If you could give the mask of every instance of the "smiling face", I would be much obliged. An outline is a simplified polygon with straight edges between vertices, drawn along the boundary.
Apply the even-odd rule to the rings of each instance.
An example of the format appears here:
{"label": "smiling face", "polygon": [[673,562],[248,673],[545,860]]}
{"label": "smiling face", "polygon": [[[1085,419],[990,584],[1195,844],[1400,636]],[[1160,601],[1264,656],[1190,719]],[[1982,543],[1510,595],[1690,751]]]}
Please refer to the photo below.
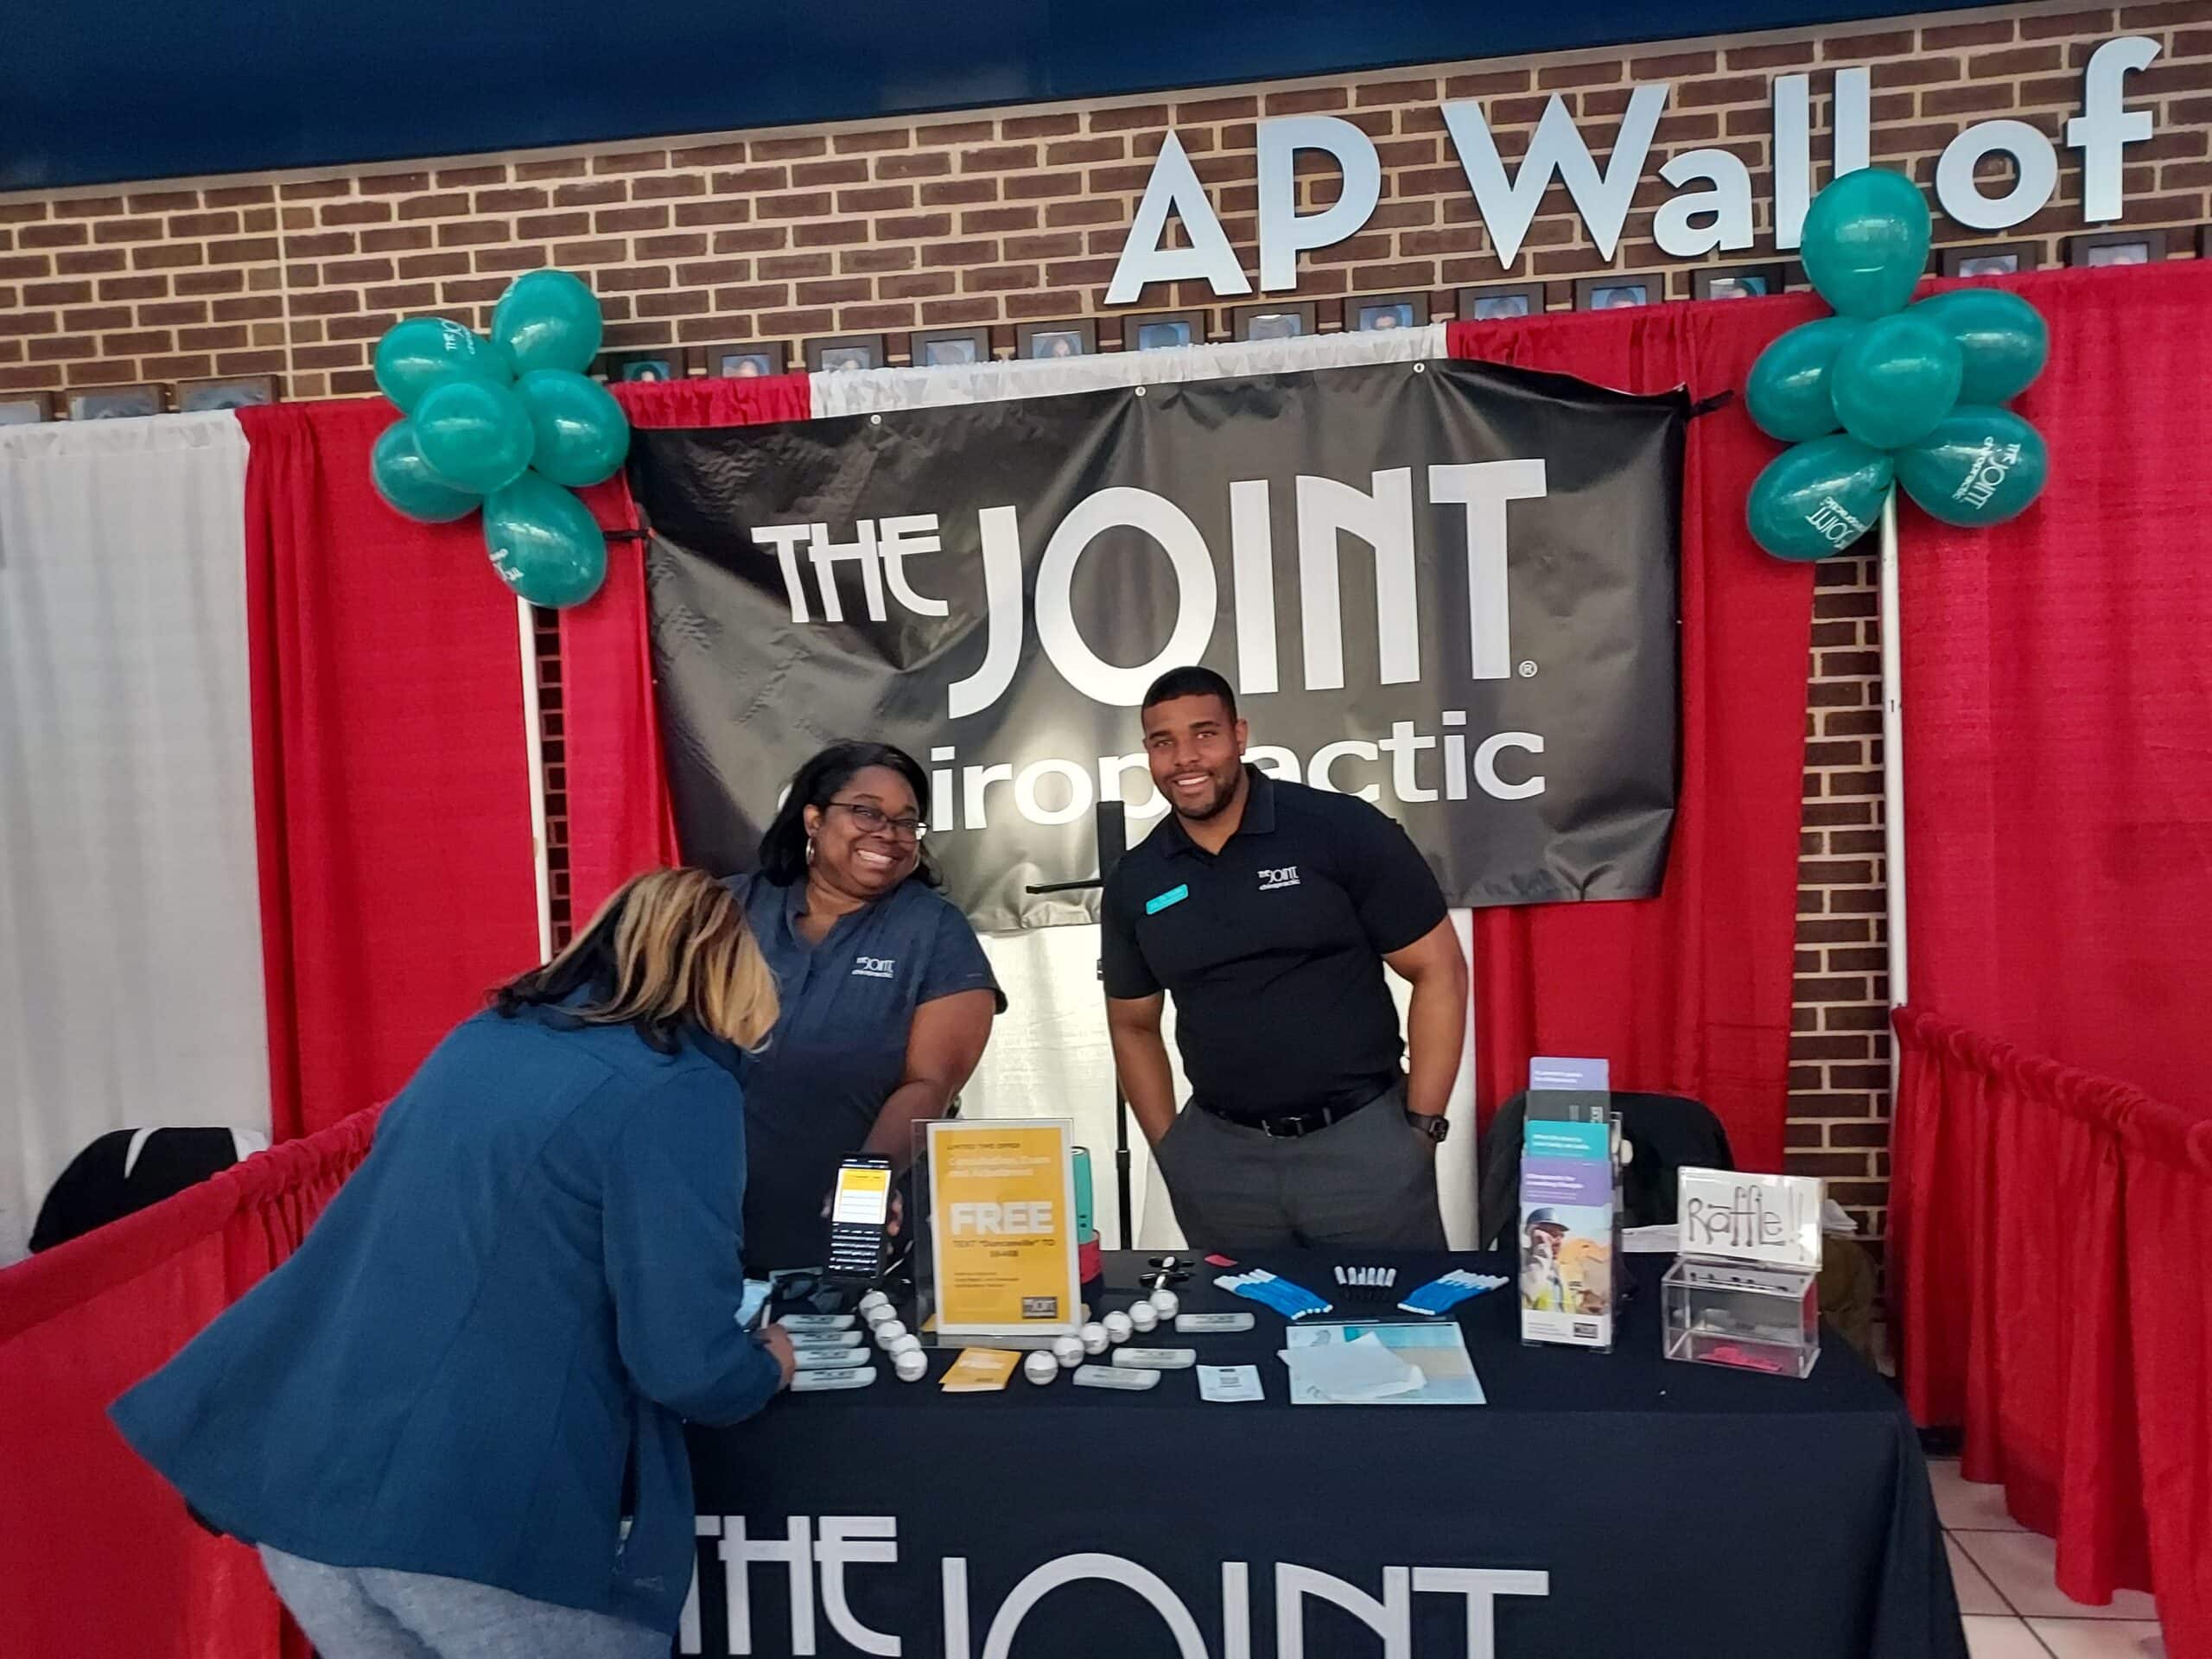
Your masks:
{"label": "smiling face", "polygon": [[810,877],[841,893],[865,901],[882,897],[913,872],[918,861],[918,839],[912,830],[920,819],[915,793],[898,772],[885,766],[863,767],[832,792],[825,806],[808,806],[803,818],[813,850]]}
{"label": "smiling face", "polygon": [[1246,721],[1234,718],[1218,696],[1194,695],[1166,700],[1142,711],[1144,739],[1150,772],[1157,787],[1179,817],[1201,822],[1216,817],[1236,798],[1243,781],[1242,758],[1249,738]]}

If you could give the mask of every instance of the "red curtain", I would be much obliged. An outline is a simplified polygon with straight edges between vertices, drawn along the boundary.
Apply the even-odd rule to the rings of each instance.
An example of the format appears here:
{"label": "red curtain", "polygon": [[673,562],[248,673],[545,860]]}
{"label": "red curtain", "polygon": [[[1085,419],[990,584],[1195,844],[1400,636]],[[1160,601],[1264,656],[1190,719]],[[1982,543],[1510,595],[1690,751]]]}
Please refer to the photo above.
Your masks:
{"label": "red curtain", "polygon": [[2202,1262],[2212,1232],[2212,1111],[2202,1001],[2212,971],[2212,678],[2202,664],[2212,578],[2199,551],[2202,459],[2212,448],[2212,268],[2179,263],[2013,278],[2051,324],[2051,363],[2018,405],[2050,443],[2052,479],[2042,502],[2012,524],[1980,534],[1949,530],[1909,509],[1900,522],[1910,986],[1893,1143],[1890,1249],[1907,1398],[1921,1421],[1963,1425],[1969,1477],[2002,1482],[2018,1518],[2057,1537],[2060,1586],[2093,1603],[2120,1586],[2154,1588],[2174,1653],[2212,1655],[2212,1299]]}
{"label": "red curtain", "polygon": [[2179,263],[2025,276],[2008,283],[2042,308],[2052,328],[2050,365],[2018,405],[2049,442],[2053,477],[2042,501],[2018,521],[1986,533],[1951,530],[1908,509],[1900,527],[1912,1002],[1982,1033],[2179,1103],[2208,1102],[2204,995],[2212,980],[2212,673],[2205,667],[2212,607],[2212,565],[2202,555],[2204,471],[2212,441],[2212,264]]}
{"label": "red curtain", "polygon": [[212,1536],[190,1521],[178,1496],[124,1444],[105,1414],[112,1400],[159,1366],[289,1254],[371,1145],[377,1112],[369,1109],[309,1137],[281,1145],[153,1207],[0,1272],[0,1489],[10,1523],[0,1561],[0,1609],[5,1609],[8,1651],[27,1656],[130,1655],[138,1659],[234,1659],[271,1653],[307,1659],[308,1646],[287,1624],[257,1560],[245,1546]]}
{"label": "red curtain", "polygon": [[394,412],[378,400],[256,408],[239,412],[251,445],[245,513],[254,758],[274,1128],[279,1136],[311,1132],[395,1093],[429,1049],[497,981],[537,959],[537,909],[516,604],[489,567],[475,524],[417,526],[385,507],[369,484],[369,449]]}
{"label": "red curtain", "polygon": [[2076,1600],[2100,1605],[2122,1586],[2155,1592],[2168,1646],[2177,1656],[2212,1655],[2212,1287],[2203,1265],[2212,1231],[2212,1113],[2187,1109],[1908,1009],[1897,1014],[1902,1068],[1896,1118],[1889,1249],[1908,1403],[1918,1420],[1964,1426],[1963,1471],[1970,1480],[2002,1483],[2013,1516],[2057,1540],[2057,1585]]}
{"label": "red curtain", "polygon": [[[1528,1059],[1539,1053],[1608,1057],[1616,1088],[1685,1094],[1707,1102],[1725,1124],[1741,1167],[1779,1170],[1783,1150],[1812,578],[1810,568],[1775,560],[1758,550],[1745,528],[1744,503],[1752,480],[1778,448],[1751,425],[1738,400],[1690,422],[1685,464],[1681,534],[1682,784],[1663,893],[1652,900],[1478,910],[1475,914],[1473,976],[1479,1116],[1526,1084]],[[1451,326],[1451,355],[1560,372],[1637,394],[1686,386],[1699,399],[1740,388],[1756,354],[1779,333],[1825,310],[1808,298],[1790,296]]]}
{"label": "red curtain", "polygon": [[[571,914],[579,928],[622,881],[641,870],[674,863],[678,858],[656,710],[642,541],[632,539],[610,543],[607,584],[592,601],[561,613]],[[810,418],[809,378],[789,375],[747,380],[695,378],[661,384],[631,383],[613,389],[635,426],[664,428],[742,425]],[[620,474],[590,498],[602,524],[636,531],[639,519]]]}

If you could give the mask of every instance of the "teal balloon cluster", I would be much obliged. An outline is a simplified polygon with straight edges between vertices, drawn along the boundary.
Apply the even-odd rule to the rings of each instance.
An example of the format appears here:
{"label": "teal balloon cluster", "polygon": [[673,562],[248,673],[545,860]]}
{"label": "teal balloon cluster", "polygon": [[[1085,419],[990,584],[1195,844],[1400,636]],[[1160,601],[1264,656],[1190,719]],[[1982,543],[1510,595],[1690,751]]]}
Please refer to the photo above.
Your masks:
{"label": "teal balloon cluster", "polygon": [[588,287],[573,276],[549,269],[518,276],[494,308],[488,338],[442,318],[413,318],[397,324],[378,342],[374,359],[377,384],[404,416],[381,435],[372,454],[372,481],[388,505],[419,523],[450,523],[482,509],[485,542],[496,572],[512,590],[532,604],[558,608],[582,603],[599,589],[606,571],[605,536],[573,491],[601,482],[620,467],[629,447],[629,423],[612,395],[585,374],[603,337],[601,309]]}
{"label": "teal balloon cluster", "polygon": [[1802,226],[1802,257],[1808,278],[1837,314],[1797,327],[1772,342],[1754,363],[1745,393],[1751,417],[1767,434],[1793,446],[1764,469],[1750,492],[1746,515],[1753,536],[1767,551],[1790,561],[1823,558],[1847,550],[1878,522],[1886,494],[1897,486],[1939,521],[1970,528],[1999,524],[2020,513],[2040,494],[2048,476],[2048,450],[2034,427],[2003,406],[2035,380],[2048,358],[2048,330],[2036,308],[2015,295],[1991,288],[1955,290],[1910,303],[1928,256],[1931,218],[1919,188],[1901,174],[1868,168],[1840,175],[1815,198]]}

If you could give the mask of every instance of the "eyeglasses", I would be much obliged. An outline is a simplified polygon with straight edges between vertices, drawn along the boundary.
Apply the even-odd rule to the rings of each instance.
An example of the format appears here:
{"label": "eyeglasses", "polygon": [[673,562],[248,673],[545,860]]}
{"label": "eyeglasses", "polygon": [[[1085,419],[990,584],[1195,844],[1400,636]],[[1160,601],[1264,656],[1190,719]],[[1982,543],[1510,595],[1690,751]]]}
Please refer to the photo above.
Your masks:
{"label": "eyeglasses", "polygon": [[918,842],[925,835],[928,826],[917,817],[893,818],[871,804],[831,800],[825,805],[846,810],[864,833],[888,833],[898,838]]}

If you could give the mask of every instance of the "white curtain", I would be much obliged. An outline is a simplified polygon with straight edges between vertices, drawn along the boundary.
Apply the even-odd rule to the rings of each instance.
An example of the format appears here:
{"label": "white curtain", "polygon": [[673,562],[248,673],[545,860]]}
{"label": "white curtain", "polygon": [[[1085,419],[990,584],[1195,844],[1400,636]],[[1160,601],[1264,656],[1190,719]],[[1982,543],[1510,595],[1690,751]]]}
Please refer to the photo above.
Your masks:
{"label": "white curtain", "polygon": [[22,1255],[39,1205],[57,1174],[92,1138],[114,1128],[218,1125],[267,1135],[270,1112],[252,786],[243,529],[246,442],[233,416],[225,413],[0,429],[0,1262]]}
{"label": "white curtain", "polygon": [[1445,324],[1433,324],[1408,329],[1357,332],[1051,359],[1017,360],[927,368],[818,372],[810,377],[811,409],[817,418],[1087,391],[1116,387],[1267,375],[1382,362],[1412,362],[1444,358],[1447,351]]}

